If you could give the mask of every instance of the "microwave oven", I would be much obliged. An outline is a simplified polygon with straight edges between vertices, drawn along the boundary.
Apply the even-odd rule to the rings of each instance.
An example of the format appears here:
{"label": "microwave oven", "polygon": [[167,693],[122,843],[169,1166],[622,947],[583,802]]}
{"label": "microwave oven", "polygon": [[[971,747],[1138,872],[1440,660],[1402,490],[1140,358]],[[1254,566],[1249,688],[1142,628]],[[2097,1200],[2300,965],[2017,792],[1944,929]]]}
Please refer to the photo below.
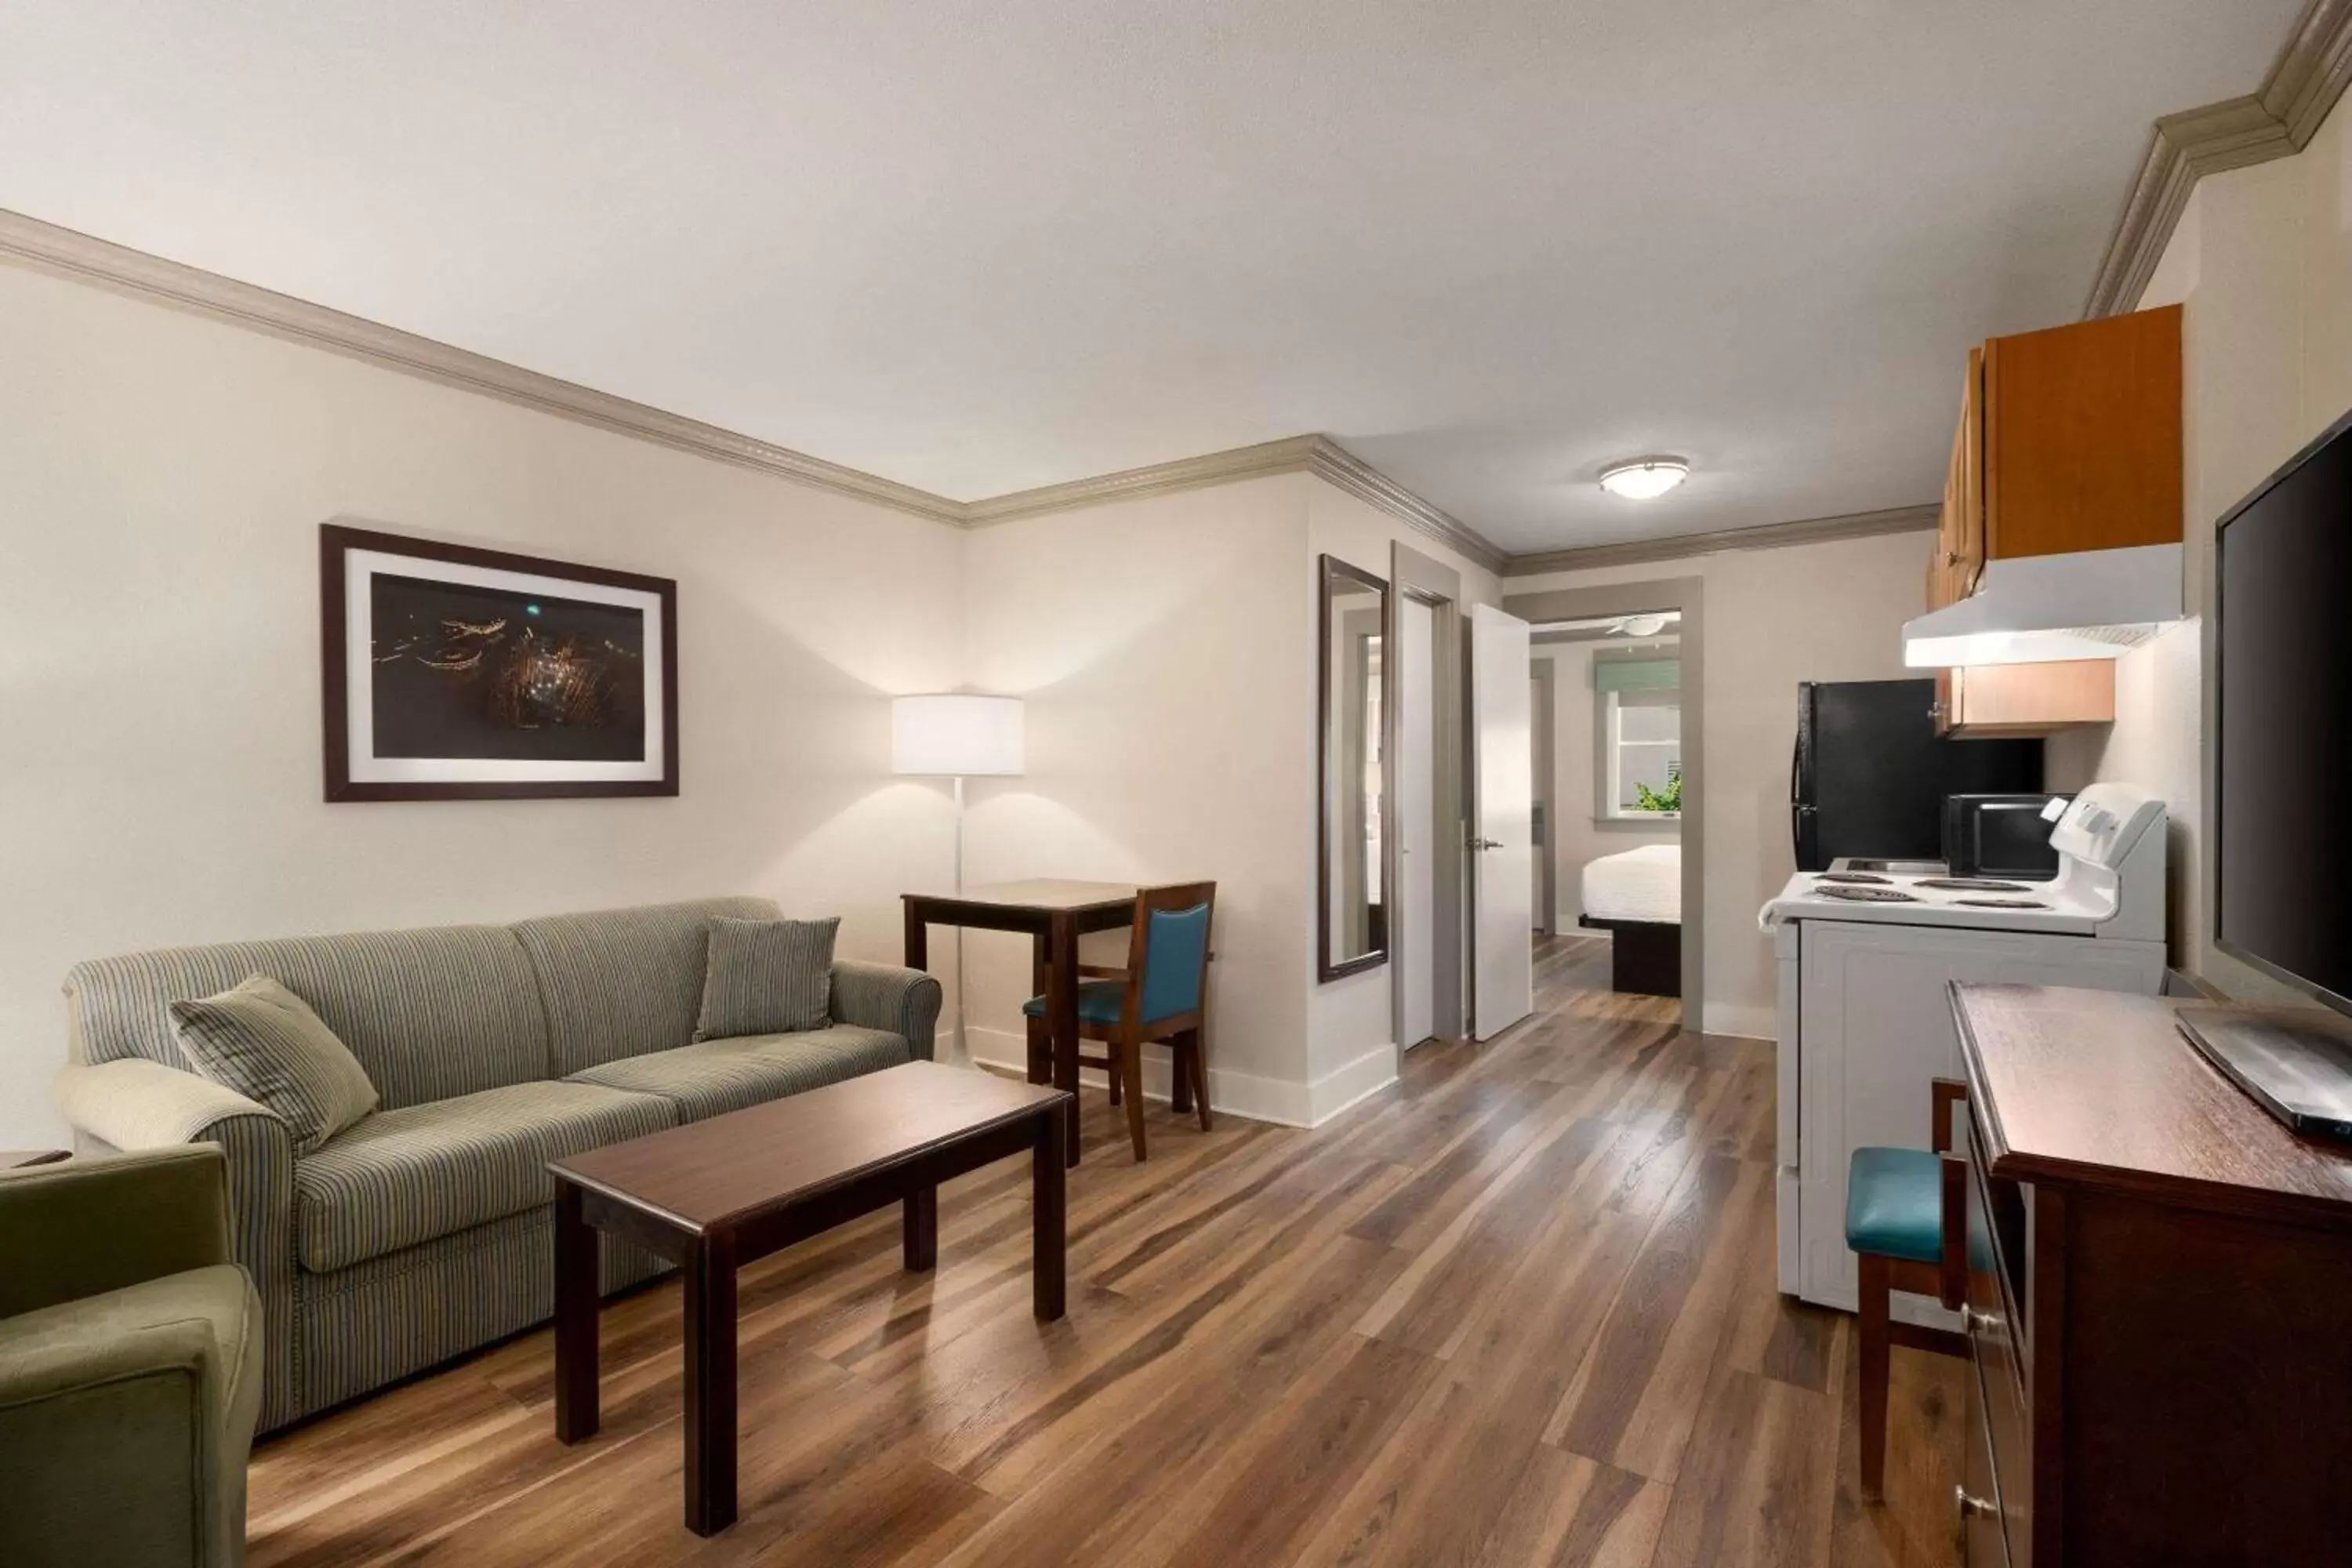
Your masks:
{"label": "microwave oven", "polygon": [[2058,872],[2058,855],[2050,839],[2059,812],[2051,809],[2053,800],[2063,808],[2064,797],[2043,794],[1961,794],[1946,796],[1942,841],[1943,854],[1951,876],[2035,881],[2053,879]]}

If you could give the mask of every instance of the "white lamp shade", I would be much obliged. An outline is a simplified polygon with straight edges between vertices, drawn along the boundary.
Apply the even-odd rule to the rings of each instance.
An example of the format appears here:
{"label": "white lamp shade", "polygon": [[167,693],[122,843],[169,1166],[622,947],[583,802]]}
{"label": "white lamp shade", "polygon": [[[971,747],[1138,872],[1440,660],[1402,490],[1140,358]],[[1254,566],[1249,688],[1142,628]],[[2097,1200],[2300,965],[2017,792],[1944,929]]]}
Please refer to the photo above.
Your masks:
{"label": "white lamp shade", "polygon": [[894,699],[892,717],[893,772],[901,775],[1012,776],[1023,773],[1024,758],[1024,702],[1017,697],[956,693],[900,696]]}

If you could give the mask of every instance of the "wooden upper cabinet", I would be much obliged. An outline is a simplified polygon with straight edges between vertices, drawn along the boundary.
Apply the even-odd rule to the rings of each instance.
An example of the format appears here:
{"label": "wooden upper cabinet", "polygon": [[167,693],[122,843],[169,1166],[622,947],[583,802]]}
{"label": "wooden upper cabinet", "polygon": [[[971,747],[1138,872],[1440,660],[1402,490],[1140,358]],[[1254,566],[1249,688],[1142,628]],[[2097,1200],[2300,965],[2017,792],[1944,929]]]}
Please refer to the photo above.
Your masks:
{"label": "wooden upper cabinet", "polygon": [[2115,716],[2115,663],[2110,659],[1969,667],[1938,670],[1936,711],[1938,733],[1959,738],[2015,738],[2046,736],[2070,727],[2113,722]]}
{"label": "wooden upper cabinet", "polygon": [[1981,502],[1974,509],[1982,527],[1979,561],[2179,542],[2183,538],[2182,309],[2177,305],[1993,340],[1972,360],[1971,390],[1980,390]]}
{"label": "wooden upper cabinet", "polygon": [[[1993,340],[1969,355],[1927,587],[1928,608],[1939,608],[1975,593],[1986,561],[2181,542],[2183,506],[2181,307],[2175,306]],[[1938,674],[1938,731],[1966,737],[2036,735],[2114,719],[2113,661],[1969,668]]]}

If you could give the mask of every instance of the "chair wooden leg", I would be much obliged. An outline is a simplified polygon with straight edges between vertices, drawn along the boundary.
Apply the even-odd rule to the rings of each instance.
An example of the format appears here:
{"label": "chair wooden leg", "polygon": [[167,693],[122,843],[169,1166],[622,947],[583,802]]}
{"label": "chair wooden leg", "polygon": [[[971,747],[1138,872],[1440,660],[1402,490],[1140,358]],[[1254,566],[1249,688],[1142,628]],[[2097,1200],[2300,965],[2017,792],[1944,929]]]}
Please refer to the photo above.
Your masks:
{"label": "chair wooden leg", "polygon": [[1122,1074],[1115,1064],[1106,1074],[1108,1083],[1108,1101],[1111,1106],[1118,1107],[1123,1103]]}
{"label": "chair wooden leg", "polygon": [[1861,1485],[1864,1496],[1874,1500],[1883,1497],[1889,1394],[1891,1283],[1887,1258],[1866,1253],[1859,1255]]}
{"label": "chair wooden leg", "polygon": [[1141,1063],[1139,1045],[1132,1039],[1116,1044],[1112,1052],[1117,1061],[1114,1078],[1124,1077],[1124,1100],[1130,1136],[1136,1160],[1139,1163],[1146,1159],[1146,1136],[1144,1121],[1144,1104],[1140,1075]]}
{"label": "chair wooden leg", "polygon": [[1181,1053],[1192,1083],[1199,1124],[1203,1132],[1212,1130],[1212,1121],[1208,1087],[1206,1081],[1202,1030],[1195,1028],[1186,1032],[1181,1045]]}

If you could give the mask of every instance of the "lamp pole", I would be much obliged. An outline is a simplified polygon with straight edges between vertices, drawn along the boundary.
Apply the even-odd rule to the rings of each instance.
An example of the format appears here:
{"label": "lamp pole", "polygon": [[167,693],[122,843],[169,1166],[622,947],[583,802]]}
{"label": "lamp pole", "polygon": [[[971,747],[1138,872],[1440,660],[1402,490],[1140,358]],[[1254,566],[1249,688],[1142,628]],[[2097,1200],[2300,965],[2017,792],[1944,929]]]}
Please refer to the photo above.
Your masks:
{"label": "lamp pole", "polygon": [[[965,929],[960,922],[954,929],[955,954],[957,979],[956,1048],[962,1063],[967,1064],[971,1061],[966,1029],[966,979],[964,942]],[[964,858],[965,778],[961,773],[952,775],[952,792],[954,805],[954,891],[960,899],[964,889]]]}

